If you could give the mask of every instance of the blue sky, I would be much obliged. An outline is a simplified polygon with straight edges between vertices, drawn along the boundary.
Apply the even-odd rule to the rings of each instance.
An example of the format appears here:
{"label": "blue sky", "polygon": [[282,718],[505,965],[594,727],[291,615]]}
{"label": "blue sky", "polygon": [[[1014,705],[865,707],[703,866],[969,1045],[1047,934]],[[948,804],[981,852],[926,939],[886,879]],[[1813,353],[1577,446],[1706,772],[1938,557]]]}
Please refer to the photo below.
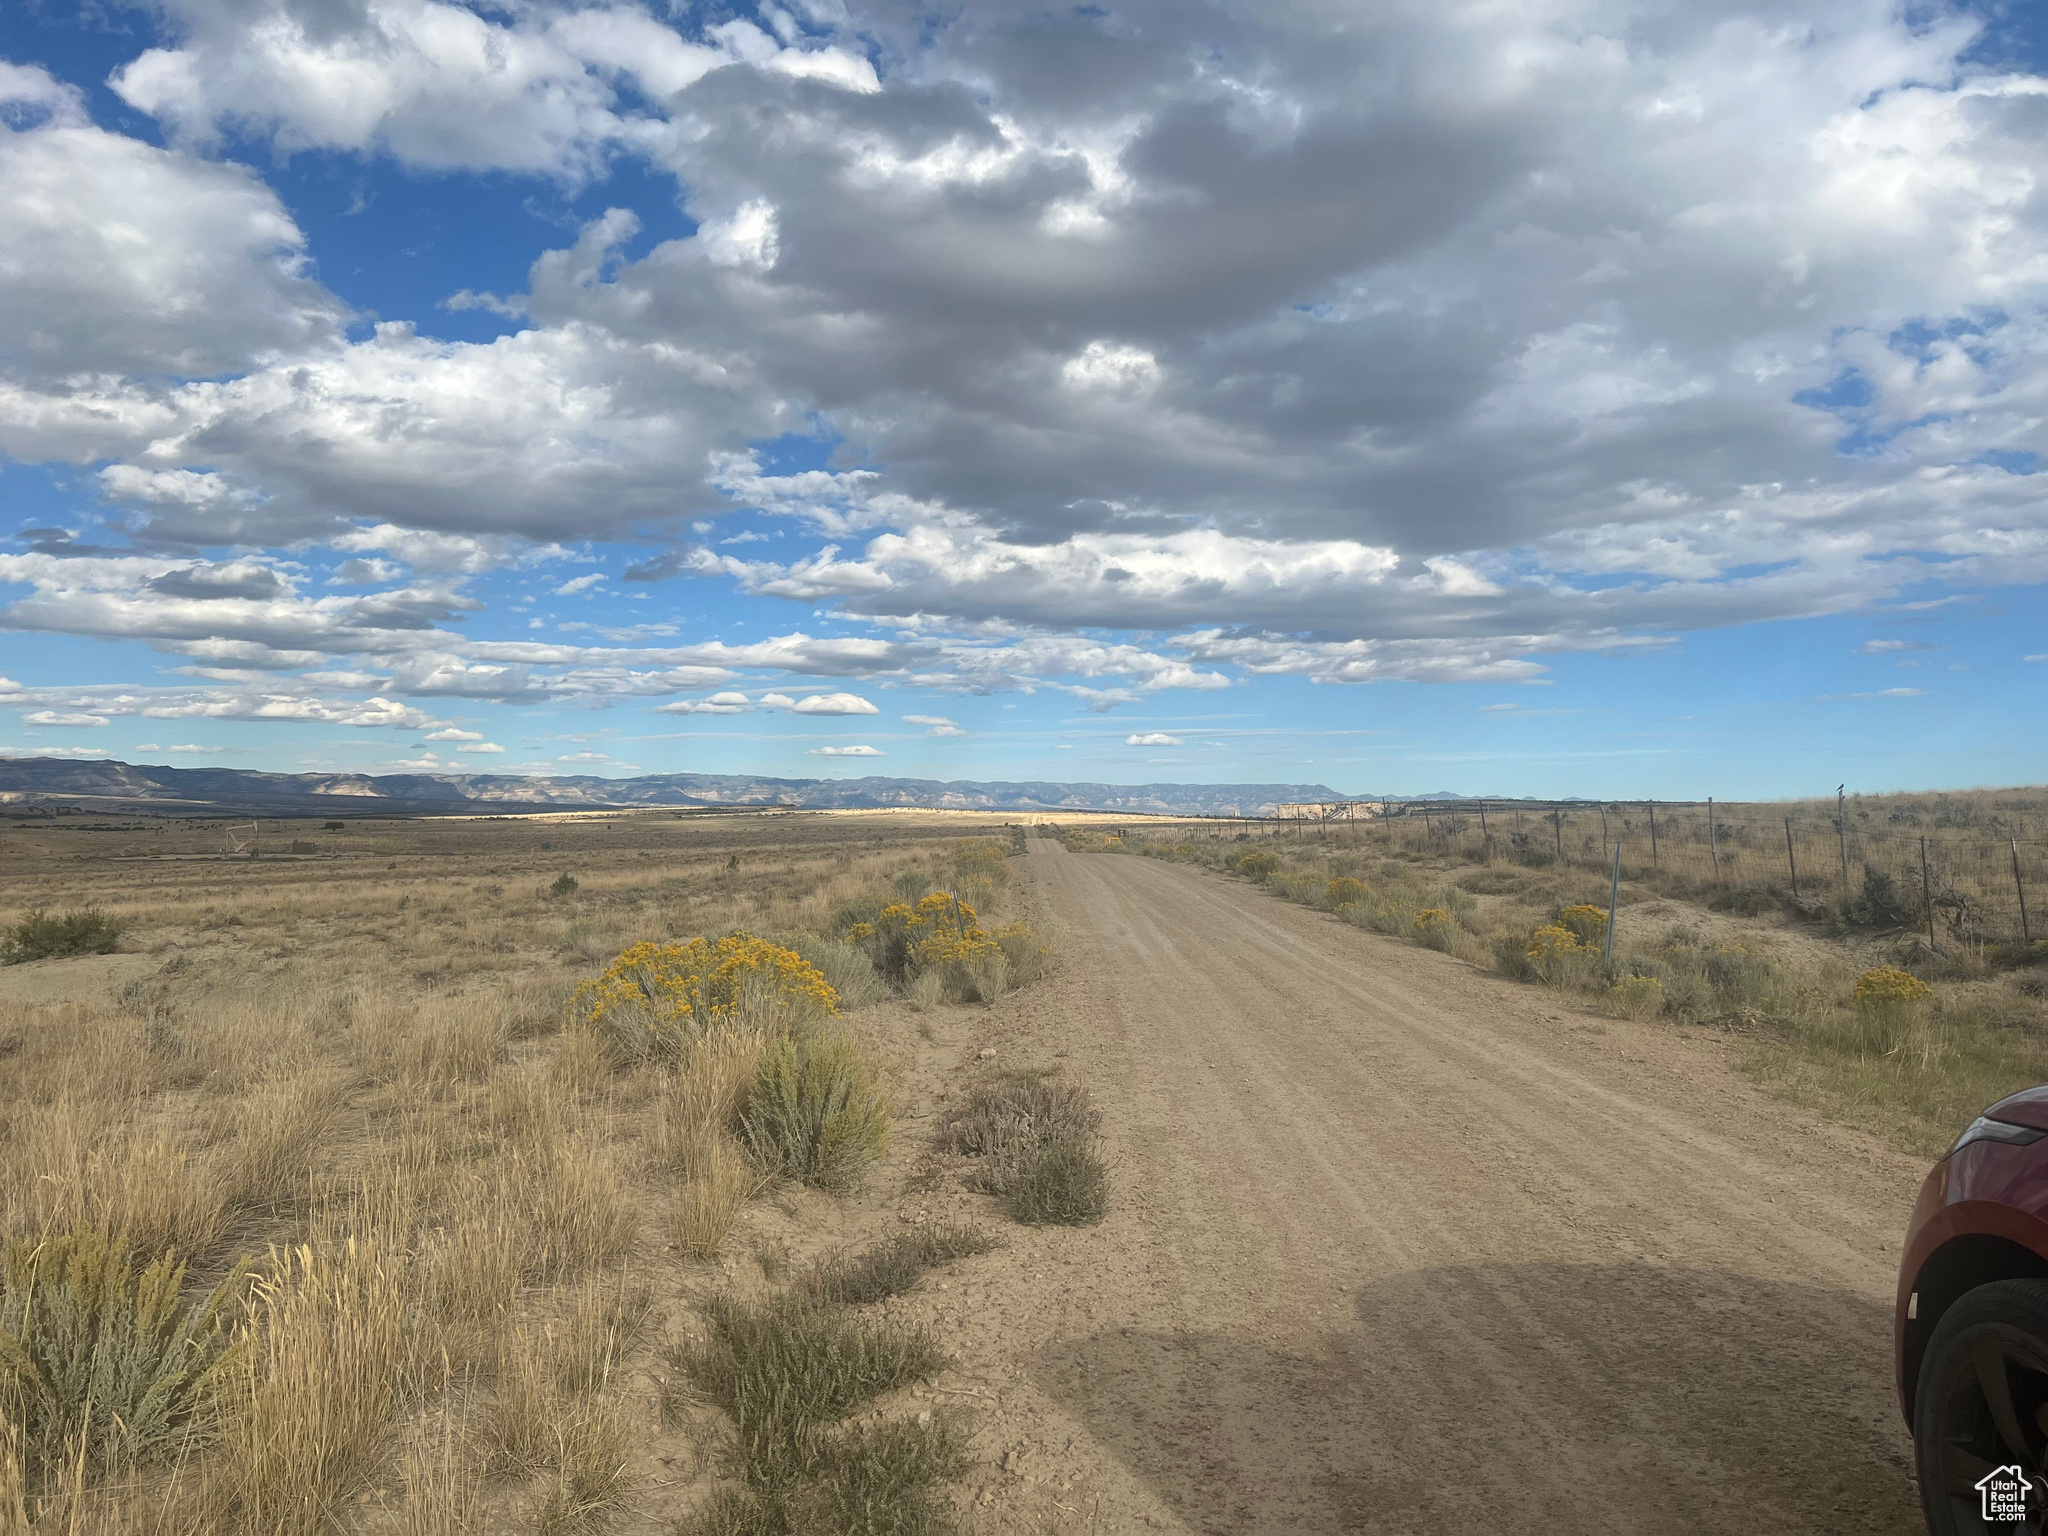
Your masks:
{"label": "blue sky", "polygon": [[0,750],[255,768],[1321,782],[1345,792],[1726,797],[2040,781],[2048,658],[2048,354],[2040,10],[1567,3],[1468,23],[1453,6],[974,8],[939,26],[915,8],[175,0],[149,9],[43,2],[0,20],[0,520]]}

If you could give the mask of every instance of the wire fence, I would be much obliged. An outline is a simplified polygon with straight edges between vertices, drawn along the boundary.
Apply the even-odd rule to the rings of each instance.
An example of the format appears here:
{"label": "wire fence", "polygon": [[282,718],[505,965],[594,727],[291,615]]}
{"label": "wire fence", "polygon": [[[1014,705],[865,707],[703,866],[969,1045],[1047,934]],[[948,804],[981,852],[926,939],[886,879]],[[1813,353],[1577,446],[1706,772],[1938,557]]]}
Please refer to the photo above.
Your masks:
{"label": "wire fence", "polygon": [[1562,865],[1609,873],[1618,847],[1623,877],[1714,892],[1741,892],[1826,905],[1864,927],[1922,929],[1936,942],[2028,942],[2048,935],[2048,841],[1952,831],[1912,832],[1862,826],[1852,815],[1777,814],[1766,808],[1708,803],[1407,802],[1378,804],[1369,818],[1318,817],[1325,831],[1339,824],[1362,843],[1475,861],[1507,860],[1533,866]]}

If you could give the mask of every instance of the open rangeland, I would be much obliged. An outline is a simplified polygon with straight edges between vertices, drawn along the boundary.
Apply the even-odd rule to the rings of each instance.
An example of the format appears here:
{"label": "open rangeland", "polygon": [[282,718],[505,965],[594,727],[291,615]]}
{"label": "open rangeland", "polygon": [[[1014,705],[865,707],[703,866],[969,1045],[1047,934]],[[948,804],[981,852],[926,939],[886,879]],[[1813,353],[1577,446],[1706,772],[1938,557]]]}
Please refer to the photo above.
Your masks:
{"label": "open rangeland", "polygon": [[[1891,1266],[1940,1096],[2038,1070],[2038,998],[1995,977],[1959,981],[1972,1014],[1902,1012],[1876,1040],[1773,1001],[1767,959],[1812,978],[1883,957],[1784,917],[1713,912],[1680,893],[1629,889],[1626,932],[1658,935],[1620,997],[1572,969],[1587,921],[1575,874],[1277,844],[1171,845],[1196,827],[1106,839],[953,814],[755,814],[388,823],[313,834],[258,828],[259,857],[223,857],[220,828],[5,831],[11,896],[54,915],[97,905],[122,927],[117,951],[0,968],[0,1091],[6,1094],[4,1212],[17,1275],[40,1240],[98,1241],[138,1271],[168,1249],[186,1257],[185,1302],[222,1294],[211,1375],[148,1446],[73,1416],[12,1454],[25,1505],[59,1530],[1413,1532],[1483,1528],[1839,1532],[1917,1529],[1908,1440],[1889,1392]],[[677,1028],[575,991],[631,948],[739,930],[807,959],[840,1000],[829,1017],[792,994]],[[1963,1024],[1997,1034],[1996,1053],[1942,1045]],[[938,919],[959,896],[978,920]]]}

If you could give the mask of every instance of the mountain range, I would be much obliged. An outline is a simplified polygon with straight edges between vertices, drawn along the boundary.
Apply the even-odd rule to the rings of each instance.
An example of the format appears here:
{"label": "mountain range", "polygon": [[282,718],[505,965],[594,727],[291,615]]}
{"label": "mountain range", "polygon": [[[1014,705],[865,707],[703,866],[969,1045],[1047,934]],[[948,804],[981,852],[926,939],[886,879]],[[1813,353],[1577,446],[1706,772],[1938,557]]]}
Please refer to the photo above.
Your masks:
{"label": "mountain range", "polygon": [[[897,807],[1033,812],[1091,810],[1138,814],[1270,817],[1280,806],[1379,797],[1345,796],[1322,784],[1140,784],[944,781],[874,776],[851,779],[803,779],[684,773],[629,777],[438,774],[271,773],[239,769],[131,765],[113,760],[0,758],[0,806],[32,807],[63,803],[105,812],[172,814],[359,815],[501,813],[577,808],[764,806],[787,805],[810,809]],[[1458,798],[1442,793],[1417,798]]]}

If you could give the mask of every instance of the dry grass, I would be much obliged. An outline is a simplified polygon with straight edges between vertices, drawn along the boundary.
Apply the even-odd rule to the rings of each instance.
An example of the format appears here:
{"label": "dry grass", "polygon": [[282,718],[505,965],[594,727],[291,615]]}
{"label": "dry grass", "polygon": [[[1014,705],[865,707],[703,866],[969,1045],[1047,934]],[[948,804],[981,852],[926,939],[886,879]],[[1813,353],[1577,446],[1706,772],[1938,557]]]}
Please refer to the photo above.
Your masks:
{"label": "dry grass", "polygon": [[[824,970],[849,1010],[892,995],[858,948],[820,935],[837,909],[909,872],[926,888],[955,878],[945,822],[807,821],[727,827],[648,816],[629,841],[604,823],[352,825],[318,861],[218,860],[207,828],[174,829],[140,854],[108,833],[104,859],[89,834],[9,832],[28,869],[19,898],[57,911],[100,907],[126,931],[121,955],[40,961],[0,973],[0,1242],[75,1231],[106,1242],[140,1274],[167,1252],[191,1265],[190,1295],[206,1297],[250,1260],[244,1352],[220,1378],[225,1418],[171,1462],[128,1470],[44,1444],[0,1450],[0,1531],[35,1514],[38,1529],[141,1536],[397,1529],[426,1536],[481,1529],[602,1530],[629,1509],[654,1424],[636,1408],[656,1311],[689,1310],[699,1262],[723,1248],[765,1175],[740,1138],[768,1042],[746,1030],[708,1032],[669,1067],[622,1067],[584,1033],[563,1030],[568,993],[623,942],[747,930],[775,934]],[[799,1124],[816,1168],[858,1165],[872,1151],[881,1084],[857,1049],[827,1078],[861,1091]],[[95,979],[60,1004],[34,1001],[53,967],[109,967],[119,987]],[[882,1458],[861,1451],[856,1482],[883,1488]],[[837,1127],[856,1129],[852,1162],[836,1161]],[[572,894],[540,895],[565,868],[578,880]]]}
{"label": "dry grass", "polygon": [[238,1528],[254,1533],[314,1533],[380,1468],[414,1345],[407,1337],[404,1281],[397,1258],[365,1244],[350,1242],[317,1249],[309,1244],[277,1256],[272,1272],[257,1283],[258,1344],[249,1359],[221,1450],[225,1483],[233,1490]]}

